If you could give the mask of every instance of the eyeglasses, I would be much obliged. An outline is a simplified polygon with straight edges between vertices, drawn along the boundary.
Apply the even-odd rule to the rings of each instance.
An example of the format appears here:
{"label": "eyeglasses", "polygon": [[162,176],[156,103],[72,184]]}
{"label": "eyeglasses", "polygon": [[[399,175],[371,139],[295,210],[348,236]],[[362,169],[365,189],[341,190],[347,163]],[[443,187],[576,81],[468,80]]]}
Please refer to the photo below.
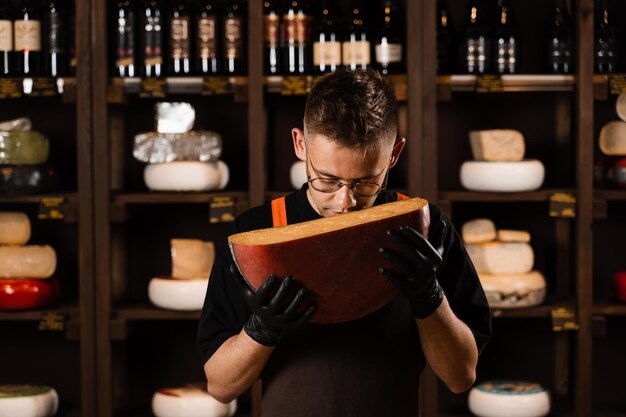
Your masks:
{"label": "eyeglasses", "polygon": [[[377,195],[386,188],[389,170],[388,171],[389,163],[382,171],[372,178],[377,178],[386,170],[385,176],[382,184],[371,182],[354,181],[349,183],[344,183],[338,180],[318,177],[313,178],[309,175],[307,180],[315,190],[324,193],[333,193],[338,191],[344,186],[349,187],[355,195],[362,197],[372,197]],[[321,175],[314,166],[310,158],[309,161],[313,170],[317,175]]]}

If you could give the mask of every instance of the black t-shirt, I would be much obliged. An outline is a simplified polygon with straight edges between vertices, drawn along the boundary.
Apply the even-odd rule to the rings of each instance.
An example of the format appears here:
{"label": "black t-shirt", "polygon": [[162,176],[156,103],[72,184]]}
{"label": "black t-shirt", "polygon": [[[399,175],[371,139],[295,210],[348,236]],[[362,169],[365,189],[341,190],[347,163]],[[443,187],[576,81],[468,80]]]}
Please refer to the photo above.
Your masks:
{"label": "black t-shirt", "polygon": [[[261,376],[263,383],[262,415],[271,417],[312,416],[416,416],[418,412],[419,375],[425,363],[414,318],[407,299],[400,295],[384,307],[363,318],[345,323],[325,324],[310,323],[302,328],[289,332],[275,349]],[[198,345],[205,363],[228,338],[239,333],[251,314],[241,295],[239,283],[235,282],[227,269],[233,262],[225,240],[218,248],[198,329]],[[488,304],[474,268],[456,231],[452,227],[444,242],[443,262],[438,272],[438,279],[455,314],[472,330],[480,353],[491,334],[491,320]],[[306,198],[306,184],[300,190],[287,196],[285,200],[288,224],[321,218]],[[267,204],[251,209],[239,216],[233,224],[233,233],[272,227],[271,205]],[[446,215],[436,205],[430,204],[431,225],[443,218],[452,226]],[[375,205],[396,201],[397,193],[383,191],[376,199]]]}

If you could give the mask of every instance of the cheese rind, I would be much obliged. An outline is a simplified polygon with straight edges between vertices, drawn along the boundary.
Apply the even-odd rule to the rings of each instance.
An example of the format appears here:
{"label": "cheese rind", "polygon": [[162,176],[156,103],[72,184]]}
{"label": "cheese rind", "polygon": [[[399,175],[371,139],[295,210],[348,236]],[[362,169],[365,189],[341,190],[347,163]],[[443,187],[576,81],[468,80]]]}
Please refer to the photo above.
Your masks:
{"label": "cheese rind", "polygon": [[31,245],[29,246],[0,246],[0,278],[15,278],[19,277],[32,278],[49,278],[55,272],[56,266],[56,253],[53,248],[47,245],[39,246]]}
{"label": "cheese rind", "polygon": [[462,229],[462,238],[465,243],[479,243],[492,241],[496,239],[496,228],[494,222],[489,219],[474,219],[463,224]]}
{"label": "cheese rind", "polygon": [[228,182],[229,172],[227,165],[221,160],[211,162],[185,161],[179,161],[146,165],[144,172],[144,180],[147,187],[152,190],[157,191],[205,191],[221,189],[225,188]]}
{"label": "cheese rind", "polygon": [[0,245],[23,245],[27,243],[31,235],[31,226],[29,218],[26,214],[19,212],[0,212]]}
{"label": "cheese rind", "polygon": [[499,162],[467,161],[462,164],[460,171],[460,180],[463,187],[469,190],[475,191],[496,192],[522,192],[535,190],[541,187],[543,183],[545,174],[545,169],[542,163],[537,160],[528,159],[523,161],[515,162]]}
{"label": "cheese rind", "polygon": [[524,158],[525,148],[524,138],[521,132],[510,129],[499,129],[495,130],[490,130],[470,131],[470,142],[474,160],[481,161],[520,161]]}
{"label": "cheese rind", "polygon": [[480,417],[500,417],[504,416],[515,417],[542,417],[547,416],[550,412],[550,398],[547,391],[541,386],[537,384],[520,381],[508,380],[494,380],[484,382],[472,388],[469,394],[468,401],[469,408],[473,415]]}
{"label": "cheese rind", "polygon": [[157,307],[170,310],[183,311],[201,311],[209,281],[208,279],[183,280],[164,277],[155,277],[150,280],[148,287],[148,295],[151,302]]}
{"label": "cheese rind", "polygon": [[152,400],[152,411],[156,417],[178,417],[182,416],[195,417],[232,417],[235,413],[237,409],[237,401],[236,399],[226,404],[219,402],[199,386],[190,385],[185,387],[160,389],[154,393]]}
{"label": "cheese rind", "polygon": [[529,232],[521,230],[513,230],[501,229],[497,231],[497,240],[501,242],[514,242],[529,243],[531,240],[531,236]]}
{"label": "cheese rind", "polygon": [[59,401],[57,392],[51,388],[42,386],[8,385],[0,385],[0,417],[50,417],[55,415],[58,409]]}
{"label": "cheese rind", "polygon": [[546,284],[545,279],[539,271],[533,271],[523,274],[491,274],[479,273],[479,279],[491,308],[517,308],[533,306],[541,304],[545,300],[546,292]]}
{"label": "cheese rind", "polygon": [[622,121],[611,121],[602,127],[599,137],[599,146],[602,152],[607,155],[622,156],[626,155],[626,122]]}
{"label": "cheese rind", "polygon": [[470,244],[466,245],[467,251],[478,273],[499,274],[520,274],[530,272],[534,263],[534,253],[532,248],[528,243],[508,242],[488,242],[490,243]]}
{"label": "cheese rind", "polygon": [[214,243],[195,239],[171,239],[172,277],[179,279],[208,279],[215,259],[215,250]]}

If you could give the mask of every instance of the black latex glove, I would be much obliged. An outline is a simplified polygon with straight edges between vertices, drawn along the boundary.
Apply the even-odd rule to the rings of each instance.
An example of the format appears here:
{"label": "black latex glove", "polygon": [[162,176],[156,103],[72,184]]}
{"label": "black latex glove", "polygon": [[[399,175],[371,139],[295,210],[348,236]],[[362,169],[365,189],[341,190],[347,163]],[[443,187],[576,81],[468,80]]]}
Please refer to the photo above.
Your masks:
{"label": "black latex glove", "polygon": [[308,322],[315,312],[315,308],[311,294],[297,281],[292,277],[280,278],[275,275],[271,275],[255,294],[245,283],[244,279],[239,272],[236,266],[231,265],[230,270],[242,287],[243,296],[252,313],[243,330],[255,341],[266,346],[273,346],[277,345],[287,330],[299,327]]}
{"label": "black latex glove", "polygon": [[422,235],[410,226],[403,226],[398,230],[388,230],[387,234],[397,245],[401,251],[396,251],[386,248],[380,248],[380,254],[394,266],[394,271],[384,268],[380,268],[381,275],[399,289],[401,293],[409,299],[414,316],[421,319],[426,318],[436,311],[443,300],[444,293],[437,280],[437,272],[442,262],[444,236],[446,235],[447,224],[442,220],[432,231],[431,243]]}

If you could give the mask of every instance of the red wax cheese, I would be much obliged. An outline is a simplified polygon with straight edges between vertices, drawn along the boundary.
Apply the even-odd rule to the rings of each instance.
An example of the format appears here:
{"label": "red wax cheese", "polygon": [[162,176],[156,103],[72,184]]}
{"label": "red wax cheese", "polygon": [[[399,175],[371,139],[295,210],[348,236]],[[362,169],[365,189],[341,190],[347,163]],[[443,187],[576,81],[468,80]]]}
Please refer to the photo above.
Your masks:
{"label": "red wax cheese", "polygon": [[387,230],[409,225],[427,236],[430,218],[426,200],[415,198],[385,204],[362,210],[306,222],[236,234],[229,237],[229,246],[237,267],[252,289],[257,290],[272,273],[282,277],[290,275],[301,281],[315,296],[317,310],[311,321],[323,323],[342,322],[357,319],[375,311],[393,299],[398,291],[379,273],[379,267],[384,266],[391,269],[391,265],[379,254],[379,247],[395,248],[395,244],[386,234]]}
{"label": "red wax cheese", "polygon": [[59,292],[57,283],[55,278],[45,280],[33,279],[19,279],[0,279],[0,310],[23,310],[39,308],[46,306],[57,300]]}
{"label": "red wax cheese", "polygon": [[615,273],[613,278],[617,297],[622,302],[626,303],[626,271],[621,271]]}

